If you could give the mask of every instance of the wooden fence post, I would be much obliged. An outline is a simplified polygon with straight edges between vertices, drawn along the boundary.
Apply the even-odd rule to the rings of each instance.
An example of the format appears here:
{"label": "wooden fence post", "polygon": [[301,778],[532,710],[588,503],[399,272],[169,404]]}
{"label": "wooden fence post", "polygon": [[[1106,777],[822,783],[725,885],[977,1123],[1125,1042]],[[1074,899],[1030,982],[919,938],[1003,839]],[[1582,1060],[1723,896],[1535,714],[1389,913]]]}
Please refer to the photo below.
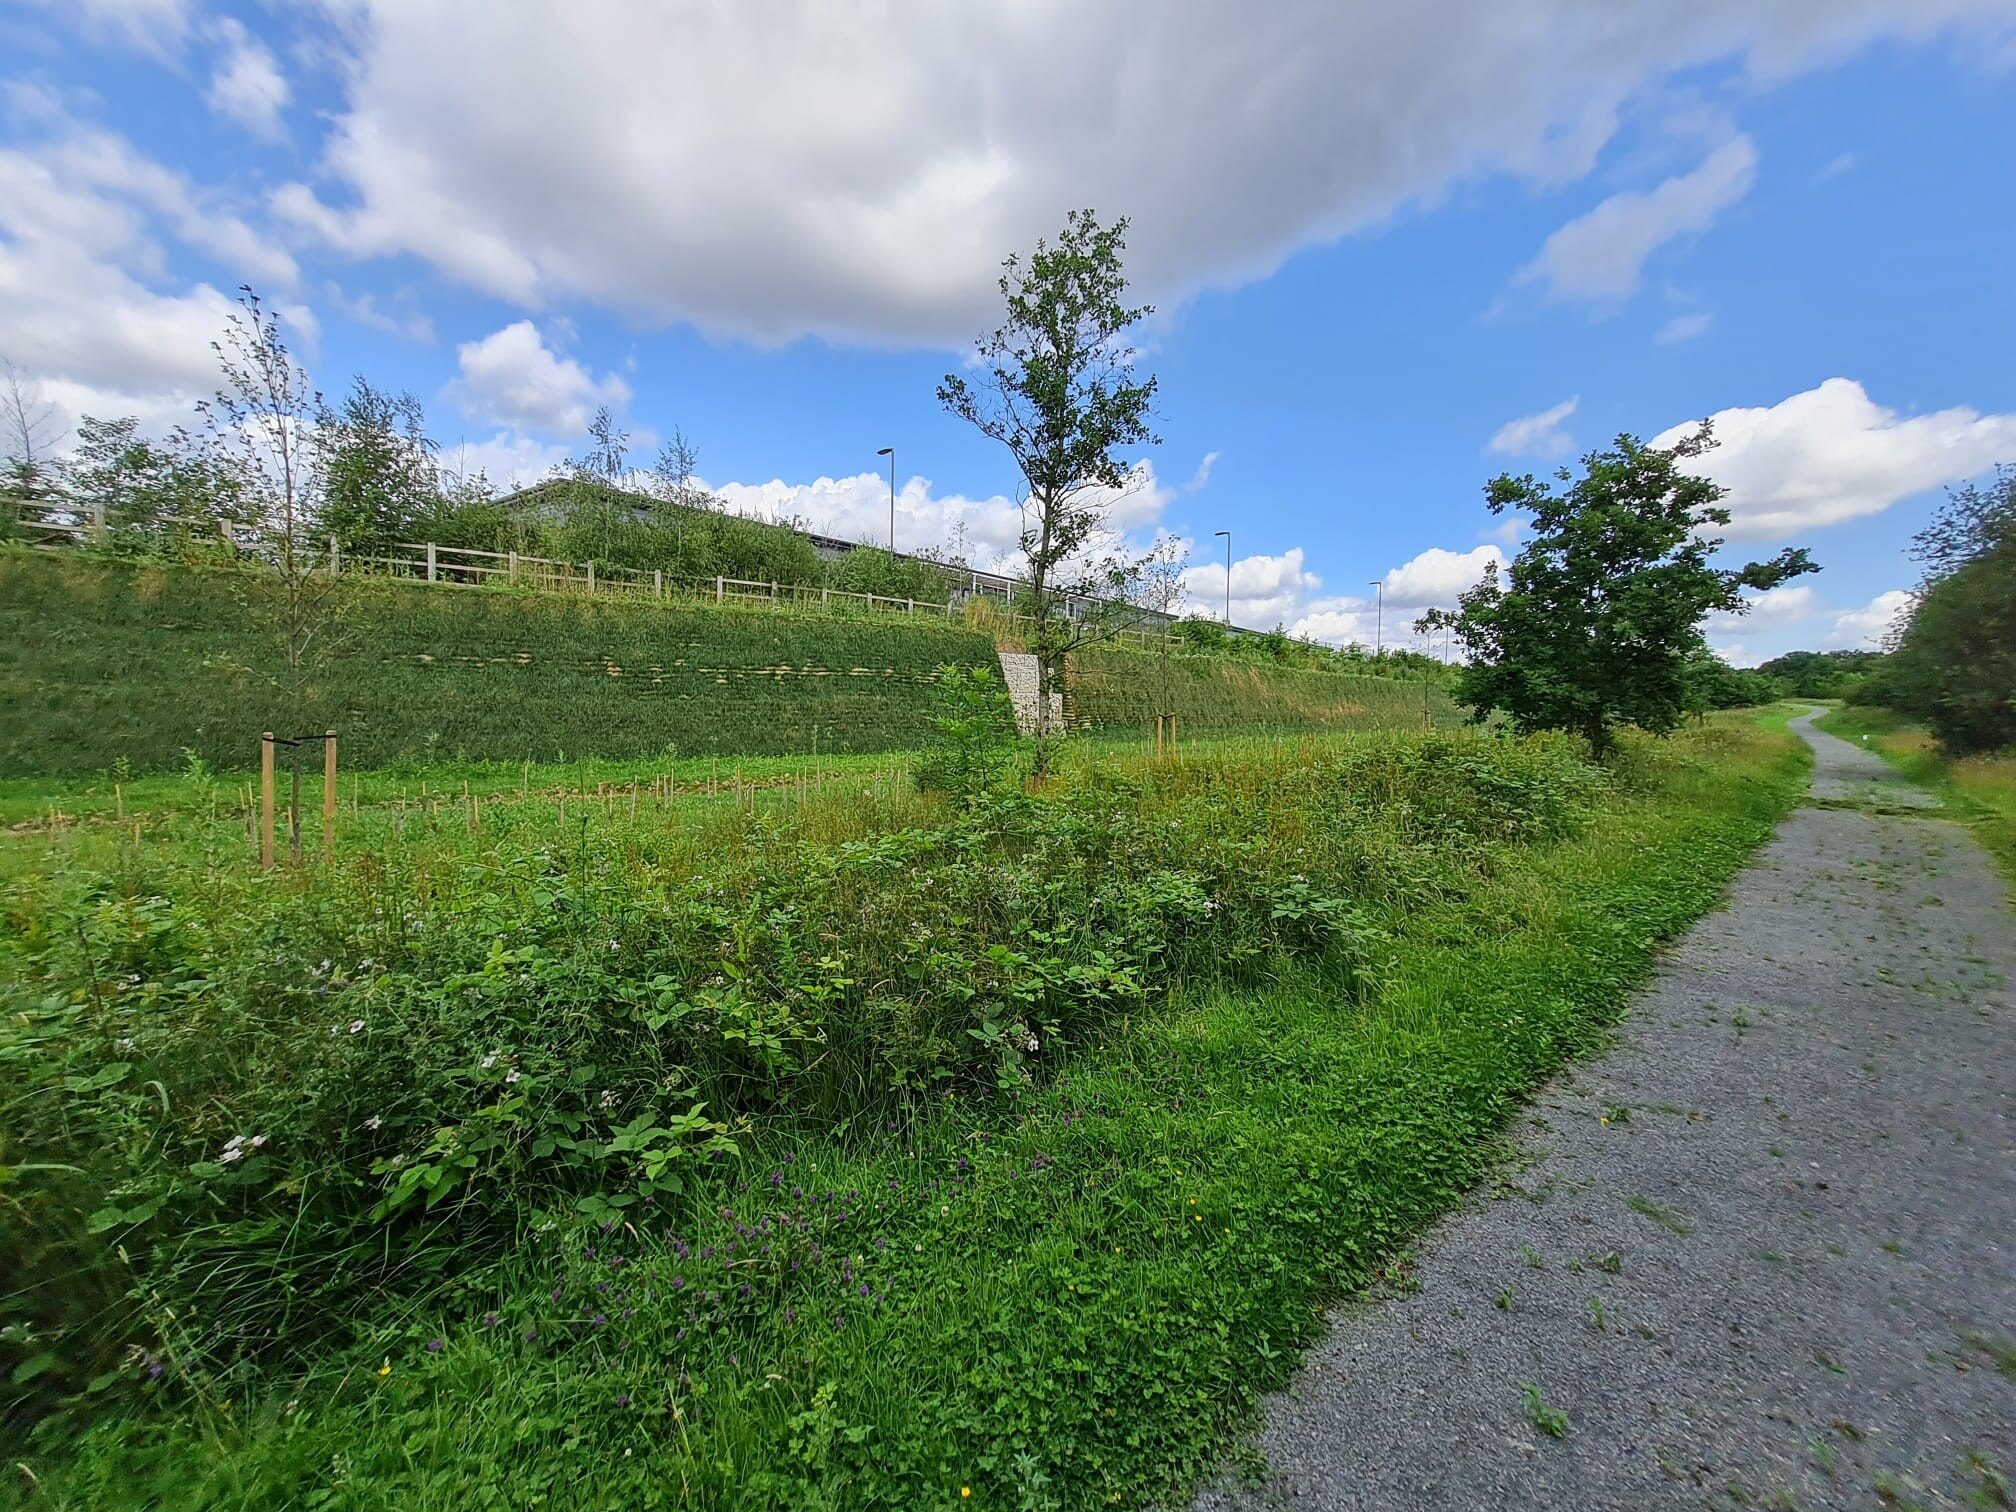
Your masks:
{"label": "wooden fence post", "polygon": [[663,601],[663,576],[662,569],[654,569],[653,573],[654,591],[654,599]]}
{"label": "wooden fence post", "polygon": [[261,869],[270,871],[274,867],[275,779],[275,759],[274,736],[270,731],[262,734],[260,763],[261,782],[259,844]]}
{"label": "wooden fence post", "polygon": [[336,537],[332,534],[329,538],[330,560],[330,570],[332,577],[340,574],[341,566],[340,549]]}
{"label": "wooden fence post", "polygon": [[336,732],[332,729],[325,734],[324,765],[323,837],[325,858],[333,858],[335,841],[335,823],[337,800],[337,757]]}
{"label": "wooden fence post", "polygon": [[518,580],[518,553],[514,549],[507,554],[507,579],[508,583],[515,586]]}
{"label": "wooden fence post", "polygon": [[437,581],[437,565],[436,544],[430,541],[426,545],[425,557],[426,561],[426,582],[433,583]]}
{"label": "wooden fence post", "polygon": [[717,605],[723,601],[724,593],[724,579],[721,575],[717,575],[716,582],[716,599]]}
{"label": "wooden fence post", "polygon": [[596,590],[595,563],[591,558],[586,565],[586,584],[588,594],[592,597]]}

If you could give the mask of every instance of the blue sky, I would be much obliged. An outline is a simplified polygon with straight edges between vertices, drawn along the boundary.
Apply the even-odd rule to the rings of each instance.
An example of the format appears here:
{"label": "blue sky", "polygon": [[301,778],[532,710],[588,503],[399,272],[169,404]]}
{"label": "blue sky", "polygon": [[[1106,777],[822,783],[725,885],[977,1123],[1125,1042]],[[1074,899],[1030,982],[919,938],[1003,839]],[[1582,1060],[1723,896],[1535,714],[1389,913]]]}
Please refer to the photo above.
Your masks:
{"label": "blue sky", "polygon": [[1192,605],[1216,613],[1225,588],[1217,529],[1234,531],[1233,617],[1339,641],[1372,639],[1371,582],[1383,582],[1392,636],[1517,544],[1480,505],[1491,472],[1546,470],[1625,430],[1650,438],[1712,413],[1724,442],[1706,465],[1732,489],[1732,555],[1806,544],[1823,567],[1712,634],[1740,662],[1797,646],[1860,645],[1882,630],[1914,575],[1903,550],[1946,484],[2016,459],[2016,285],[2008,271],[2016,193],[2016,0],[1717,0],[1603,9],[1579,0],[1443,0],[1399,8],[1282,0],[1270,6],[896,0],[852,6],[354,0],[233,6],[193,0],[0,0],[0,353],[59,415],[134,413],[164,429],[213,383],[208,345],[242,280],[284,311],[299,354],[331,395],[358,373],[421,397],[447,461],[527,481],[578,446],[586,413],[611,403],[645,462],[676,425],[699,445],[701,475],[735,506],[865,538],[888,528],[878,446],[897,447],[900,545],[961,545],[983,564],[1012,563],[1015,477],[1006,455],[938,410],[933,389],[993,314],[996,266],[1080,204],[1133,219],[1129,267],[1159,310],[1143,334],[1162,434],[1120,513],[1137,541],[1163,531],[1193,543]]}

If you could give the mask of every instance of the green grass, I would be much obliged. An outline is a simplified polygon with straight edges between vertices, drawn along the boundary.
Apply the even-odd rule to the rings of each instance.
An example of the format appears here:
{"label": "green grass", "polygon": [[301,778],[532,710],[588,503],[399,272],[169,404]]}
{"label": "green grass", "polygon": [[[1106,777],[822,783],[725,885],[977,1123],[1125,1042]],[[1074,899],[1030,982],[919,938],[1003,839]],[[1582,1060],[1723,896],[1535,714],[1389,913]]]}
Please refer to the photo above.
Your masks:
{"label": "green grass", "polygon": [[1958,758],[1945,756],[1927,729],[1888,710],[1861,706],[1835,707],[1815,721],[1817,727],[1874,752],[1913,781],[1938,794],[1950,813],[1966,822],[1995,858],[2011,881],[2016,885],[2016,752]]}
{"label": "green grass", "polygon": [[1099,648],[1074,654],[1068,680],[1068,708],[1074,723],[1090,730],[1120,732],[1136,738],[1151,733],[1158,714],[1175,714],[1179,737],[1265,728],[1281,732],[1447,727],[1461,723],[1464,714],[1442,688],[1421,681],[1344,674],[1238,660],[1223,656],[1172,654]]}
{"label": "green grass", "polygon": [[[149,1383],[141,1360],[73,1402],[12,1453],[15,1492],[49,1506],[691,1505],[732,1507],[1139,1506],[1175,1494],[1212,1462],[1318,1331],[1321,1305],[1360,1284],[1482,1176],[1519,1101],[1566,1057],[1597,1046],[1657,947],[1706,909],[1799,791],[1803,748],[1720,720],[1663,744],[1630,741],[1606,781],[1578,789],[1547,748],[1472,736],[1248,749],[1171,771],[1133,757],[1087,751],[1042,824],[1053,878],[1096,818],[1113,825],[1087,901],[1198,862],[1222,834],[1254,877],[1205,871],[1230,908],[1249,884],[1343,887],[1359,912],[1348,951],[1271,949],[1229,973],[1214,963],[1264,925],[1265,913],[1169,956],[1149,995],[1104,1004],[1026,1081],[959,1074],[919,1097],[855,1094],[853,1116],[791,1117],[798,1076],[741,1094],[750,1125],[739,1156],[697,1169],[692,1186],[606,1230],[547,1198],[507,1220],[510,1242],[349,1296],[356,1326],[338,1346]],[[103,898],[93,932],[168,884],[220,889],[213,929],[242,913],[230,883],[205,869],[97,890],[123,863],[116,826],[24,841],[40,897]],[[447,833],[378,858],[388,875],[430,879],[429,928],[449,928],[487,866],[493,892],[514,890],[509,859]],[[814,843],[840,847],[938,822],[926,801],[892,792],[782,812]],[[341,922],[337,900],[312,883],[244,940],[271,953],[251,984]],[[286,1086],[229,1087],[204,1139],[290,1103]],[[311,985],[287,985],[263,1034],[326,1037]],[[669,863],[615,820],[600,853],[647,880]],[[525,815],[529,879],[582,872]],[[950,929],[884,881],[861,904]],[[46,994],[53,965],[22,971],[16,984]],[[1141,850],[1171,819],[1184,829],[1165,849]],[[729,865],[724,901],[761,859]],[[1536,803],[1555,818],[1507,819]],[[384,1240],[418,1246],[426,1226]],[[734,818],[754,838],[764,816]]]}
{"label": "green grass", "polygon": [[559,595],[347,581],[330,593],[301,698],[282,691],[277,580],[257,573],[0,551],[0,776],[171,772],[190,750],[218,771],[255,766],[259,732],[339,729],[351,761],[365,767],[450,761],[561,762],[591,752],[605,758],[878,751],[918,745],[927,729],[939,666],[995,664],[992,640],[962,625],[897,622],[744,609],[580,599]]}

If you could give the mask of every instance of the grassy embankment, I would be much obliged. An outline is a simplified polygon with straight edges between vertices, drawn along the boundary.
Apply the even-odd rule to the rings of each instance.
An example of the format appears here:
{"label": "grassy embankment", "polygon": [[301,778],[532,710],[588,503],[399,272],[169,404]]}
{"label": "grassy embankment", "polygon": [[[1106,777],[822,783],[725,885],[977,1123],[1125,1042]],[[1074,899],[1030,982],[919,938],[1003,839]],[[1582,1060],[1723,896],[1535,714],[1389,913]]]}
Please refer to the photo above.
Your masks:
{"label": "grassy embankment", "polygon": [[1849,706],[1833,708],[1815,722],[1817,727],[1870,749],[1914,781],[1938,793],[1950,813],[1966,821],[2016,885],[2016,751],[1954,759],[1942,754],[1933,736],[1923,726],[1882,708]]}
{"label": "grassy embankment", "polygon": [[413,825],[332,866],[266,883],[245,875],[239,834],[192,811],[137,849],[118,825],[88,824],[1,844],[5,1233],[10,1420],[44,1425],[8,1452],[11,1491],[52,1506],[509,1505],[916,1507],[1142,1505],[1199,1472],[1317,1330],[1320,1304],[1362,1283],[1485,1171],[1518,1101],[1565,1057],[1598,1044],[1654,949],[1705,909],[1798,791],[1802,749],[1750,722],[1720,721],[1589,769],[1562,743],[1441,734],[1270,742],[1166,764],[1091,749],[1046,793],[958,811],[895,782],[665,809],[502,803],[480,834]]}

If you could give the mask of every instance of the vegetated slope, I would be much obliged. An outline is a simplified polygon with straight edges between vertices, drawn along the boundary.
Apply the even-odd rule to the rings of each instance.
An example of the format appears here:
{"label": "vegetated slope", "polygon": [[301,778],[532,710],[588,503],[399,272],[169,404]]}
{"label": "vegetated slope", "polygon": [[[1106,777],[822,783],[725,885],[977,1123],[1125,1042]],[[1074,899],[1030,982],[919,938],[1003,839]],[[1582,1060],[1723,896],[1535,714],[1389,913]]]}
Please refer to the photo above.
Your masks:
{"label": "vegetated slope", "polygon": [[1715,725],[1661,745],[1631,737],[1610,769],[1591,770],[1562,742],[1432,733],[1154,763],[1105,755],[1050,789],[959,808],[897,789],[676,823],[652,811],[561,823],[542,802],[498,813],[480,837],[433,828],[281,889],[210,868],[201,824],[139,852],[111,825],[19,839],[3,900],[21,927],[0,955],[0,1048],[28,1088],[11,1262],[38,1353],[6,1362],[17,1393],[50,1406],[101,1371],[104,1384],[16,1452],[53,1505],[278,1505],[353,1486],[401,1507],[587,1498],[595,1505],[914,1507],[1144,1505],[1211,1458],[1256,1395],[1281,1381],[1336,1287],[1358,1284],[1481,1173],[1521,1094],[1569,1053],[1596,1041],[1655,947],[1701,911],[1793,798],[1800,769],[1784,738]]}
{"label": "vegetated slope", "polygon": [[1425,682],[1271,666],[1223,657],[1145,652],[1100,648],[1073,654],[1067,680],[1067,703],[1073,727],[1087,731],[1141,734],[1151,730],[1158,714],[1175,714],[1180,735],[1232,730],[1310,731],[1439,727],[1461,723],[1462,712],[1443,690]]}
{"label": "vegetated slope", "polygon": [[416,757],[522,760],[651,755],[675,746],[681,754],[880,750],[915,745],[925,729],[941,664],[994,664],[992,641],[965,627],[701,607],[665,607],[500,591],[346,582],[330,591],[328,621],[311,647],[311,686],[299,710],[281,692],[280,586],[270,575],[8,552],[0,560],[0,774],[71,775],[103,771],[122,761],[135,773],[177,765],[188,748],[216,767],[243,768],[255,761],[258,733],[339,729],[345,763],[373,766]]}

